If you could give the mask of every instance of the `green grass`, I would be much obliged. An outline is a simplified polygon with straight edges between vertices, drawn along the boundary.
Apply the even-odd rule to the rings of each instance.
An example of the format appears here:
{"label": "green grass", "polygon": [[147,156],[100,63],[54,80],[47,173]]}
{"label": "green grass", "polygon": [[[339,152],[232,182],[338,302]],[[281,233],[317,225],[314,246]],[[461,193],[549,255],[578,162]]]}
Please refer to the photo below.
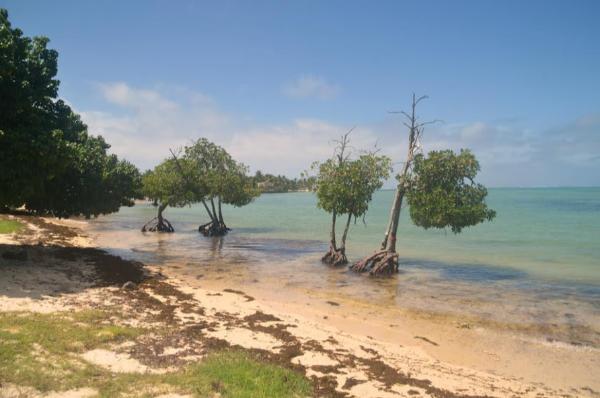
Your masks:
{"label": "green grass", "polygon": [[24,226],[25,225],[20,222],[13,220],[1,220],[0,218],[0,234],[8,234],[17,232],[21,231],[24,227]]}
{"label": "green grass", "polygon": [[305,397],[310,395],[312,390],[310,382],[302,376],[290,370],[274,365],[259,362],[246,352],[235,350],[237,351],[222,351],[208,356],[202,362],[188,366],[184,371],[167,377],[168,381],[176,385],[182,386],[199,396],[205,396],[212,392],[218,392],[225,397],[254,398],[281,397]]}
{"label": "green grass", "polygon": [[290,370],[256,360],[251,354],[240,350],[215,352],[209,355],[200,362],[187,365],[175,373],[160,374],[114,373],[82,360],[78,354],[97,348],[106,348],[124,341],[130,341],[151,330],[111,325],[108,313],[101,311],[83,311],[73,314],[0,313],[0,384],[5,382],[35,388],[43,392],[54,391],[63,391],[74,388],[89,387],[97,389],[100,397],[117,397],[121,396],[148,397],[171,392],[190,394],[199,397],[212,397],[216,391],[224,397],[303,397],[310,395],[312,390],[310,382],[302,376]]}

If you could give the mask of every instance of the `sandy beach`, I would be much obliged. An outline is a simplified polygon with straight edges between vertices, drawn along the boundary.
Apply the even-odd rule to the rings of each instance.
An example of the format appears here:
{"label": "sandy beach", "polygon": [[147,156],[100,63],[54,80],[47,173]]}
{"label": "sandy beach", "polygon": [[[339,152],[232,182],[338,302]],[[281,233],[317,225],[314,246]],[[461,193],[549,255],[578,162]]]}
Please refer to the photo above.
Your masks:
{"label": "sandy beach", "polygon": [[[312,381],[314,396],[402,397],[600,397],[598,348],[536,340],[510,330],[448,317],[405,311],[378,313],[370,306],[328,293],[304,295],[279,289],[268,291],[257,286],[236,284],[234,279],[191,279],[181,270],[121,259],[102,250],[85,231],[85,222],[34,218],[26,216],[1,216],[14,218],[26,224],[26,229],[14,235],[0,235],[0,312],[10,313],[71,314],[92,309],[115,313],[108,322],[125,327],[141,327],[153,330],[169,327],[169,333],[150,333],[108,347],[79,352],[77,360],[93,364],[116,374],[166,374],[176,371],[186,364],[200,361],[211,351],[236,348],[245,350],[267,361],[301,373]],[[93,397],[99,393],[93,387],[43,393],[28,386],[5,382],[0,374],[0,397],[45,396]],[[149,396],[178,397],[192,395],[167,386],[130,393]]]}

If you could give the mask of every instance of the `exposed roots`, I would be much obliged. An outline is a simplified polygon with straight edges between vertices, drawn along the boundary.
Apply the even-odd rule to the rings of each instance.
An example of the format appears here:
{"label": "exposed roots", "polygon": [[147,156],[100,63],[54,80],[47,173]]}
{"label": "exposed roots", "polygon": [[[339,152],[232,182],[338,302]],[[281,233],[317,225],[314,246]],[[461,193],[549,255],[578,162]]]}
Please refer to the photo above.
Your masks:
{"label": "exposed roots", "polygon": [[174,232],[174,229],[170,222],[167,219],[155,217],[143,226],[141,230],[143,232],[163,232],[170,233]]}
{"label": "exposed roots", "polygon": [[321,258],[322,262],[330,265],[337,266],[346,265],[348,262],[344,249],[336,249],[332,246],[330,246],[329,251]]}
{"label": "exposed roots", "polygon": [[390,252],[386,250],[377,252],[370,256],[353,264],[350,268],[356,272],[368,272],[372,275],[390,275],[398,272],[398,254],[395,252]]}
{"label": "exposed roots", "polygon": [[204,235],[208,237],[219,236],[223,236],[227,234],[230,229],[223,223],[217,223],[209,222],[209,223],[199,226],[198,231]]}

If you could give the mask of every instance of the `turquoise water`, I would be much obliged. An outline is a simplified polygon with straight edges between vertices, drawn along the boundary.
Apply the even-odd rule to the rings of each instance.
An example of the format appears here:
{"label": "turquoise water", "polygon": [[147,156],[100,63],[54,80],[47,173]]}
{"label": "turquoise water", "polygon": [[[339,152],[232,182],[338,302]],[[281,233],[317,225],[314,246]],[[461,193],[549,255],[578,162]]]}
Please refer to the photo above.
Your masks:
{"label": "turquoise water", "polygon": [[[205,223],[207,218],[202,207],[196,206],[166,210],[165,215],[177,229],[175,234],[140,233],[141,226],[155,215],[156,209],[149,204],[140,204],[92,221],[91,228],[102,246],[123,256],[179,270],[186,278],[227,282],[242,287],[252,284],[266,290],[295,289],[305,293],[333,294],[351,298],[359,296],[364,302],[379,305],[383,302],[395,307],[472,317],[507,325],[538,323],[546,338],[591,345],[600,347],[600,188],[490,189],[488,203],[497,213],[496,219],[465,230],[456,236],[449,231],[420,229],[411,224],[407,208],[403,209],[398,237],[398,248],[402,273],[390,278],[361,278],[344,268],[333,269],[322,265],[319,259],[327,247],[330,216],[317,208],[313,193],[265,194],[244,208],[224,208],[226,222],[233,230],[223,239],[205,238],[197,232],[198,225]],[[352,225],[348,240],[349,260],[354,261],[378,248],[384,232],[393,194],[391,190],[376,193],[366,218]]]}
{"label": "turquoise water", "polygon": [[[466,229],[458,235],[442,230],[424,230],[413,225],[406,207],[402,212],[397,249],[403,262],[439,262],[441,266],[456,266],[456,272],[476,272],[478,268],[484,268],[492,274],[495,266],[499,278],[502,273],[534,277],[557,281],[600,284],[600,188],[503,189],[490,189],[488,205],[497,211],[497,219]],[[233,228],[232,236],[242,236],[246,239],[268,239],[312,241],[307,247],[308,252],[326,246],[330,219],[328,214],[316,208],[316,199],[312,193],[264,194],[250,205],[240,208],[224,208],[227,224]],[[357,259],[375,250],[383,236],[393,195],[393,191],[381,191],[376,194],[365,219],[352,224],[348,240],[349,259]],[[204,209],[198,206],[176,209],[170,208],[164,213],[180,234],[193,232],[196,226],[207,221]],[[120,213],[103,219],[111,222],[118,221],[122,228],[136,229],[155,214],[154,207],[147,205],[139,205],[132,208],[123,208]]]}
{"label": "turquoise water", "polygon": [[[403,209],[398,241],[398,251],[405,260],[433,261],[461,266],[494,266],[524,272],[532,276],[557,280],[600,284],[600,188],[563,188],[557,189],[490,189],[488,205],[497,211],[497,219],[465,230],[457,235],[441,230],[422,230],[411,223],[407,208]],[[327,241],[330,216],[316,208],[314,195],[310,193],[292,193],[263,195],[255,203],[243,208],[227,210],[227,223],[249,237]],[[393,195],[393,191],[383,191],[376,194],[364,224],[360,219],[351,229],[348,244],[350,257],[356,259],[376,249],[383,236]],[[170,217],[177,222],[183,214],[202,219],[194,214],[197,209],[170,210]]]}

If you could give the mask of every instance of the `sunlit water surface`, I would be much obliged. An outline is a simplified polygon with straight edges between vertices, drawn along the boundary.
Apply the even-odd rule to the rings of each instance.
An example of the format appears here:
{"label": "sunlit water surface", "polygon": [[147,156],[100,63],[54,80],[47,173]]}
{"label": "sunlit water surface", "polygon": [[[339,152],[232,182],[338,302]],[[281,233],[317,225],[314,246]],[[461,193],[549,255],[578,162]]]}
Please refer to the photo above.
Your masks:
{"label": "sunlit water surface", "polygon": [[[92,221],[90,229],[101,245],[125,257],[178,269],[191,278],[222,278],[224,274],[234,285],[263,284],[265,289],[279,290],[290,289],[357,297],[381,310],[398,308],[475,318],[512,329],[529,329],[537,324],[541,337],[561,340],[578,345],[600,346],[600,188],[508,189],[490,189],[488,204],[497,211],[497,218],[492,222],[482,224],[455,235],[449,231],[423,230],[412,225],[407,209],[403,209],[398,244],[402,272],[391,278],[366,278],[341,269],[333,269],[320,264],[320,257],[327,248],[329,216],[316,208],[316,198],[310,193],[266,194],[244,208],[224,208],[227,224],[234,229],[225,238],[206,238],[197,233],[197,226],[207,220],[203,207],[196,206],[167,210],[165,214],[177,230],[174,234],[140,233],[140,227],[155,215],[156,209],[146,203]],[[375,250],[383,236],[393,192],[381,191],[376,194],[365,221],[359,220],[351,227],[348,244],[349,257],[352,262]]]}

